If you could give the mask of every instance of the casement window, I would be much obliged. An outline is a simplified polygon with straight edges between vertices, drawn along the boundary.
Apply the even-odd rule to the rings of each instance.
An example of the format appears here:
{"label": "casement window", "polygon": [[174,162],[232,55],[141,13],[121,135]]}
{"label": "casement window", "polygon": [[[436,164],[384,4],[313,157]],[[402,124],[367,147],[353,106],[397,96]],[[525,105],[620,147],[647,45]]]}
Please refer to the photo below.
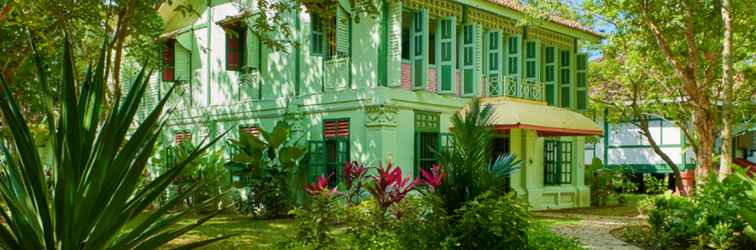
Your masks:
{"label": "casement window", "polygon": [[342,167],[344,163],[350,160],[349,151],[349,138],[350,132],[348,119],[336,120],[326,121],[324,125],[325,159],[326,166],[325,169],[327,174],[335,173],[331,177],[330,183],[335,184],[342,180]]}
{"label": "casement window", "polygon": [[569,50],[561,50],[560,55],[560,91],[561,107],[565,107],[567,108],[571,107],[571,64],[571,54]]}
{"label": "casement window", "polygon": [[509,95],[513,95],[517,96],[520,92],[520,59],[521,43],[520,36],[516,35],[508,37],[507,56],[507,71],[508,85],[511,84],[507,89]]}
{"label": "casement window", "polygon": [[415,111],[415,139],[414,143],[415,147],[415,157],[414,176],[419,178],[421,169],[430,170],[434,164],[438,164],[436,153],[444,150],[448,150],[451,145],[451,136],[447,133],[440,133],[440,127],[439,125],[440,117],[439,113],[423,111]]}
{"label": "casement window", "polygon": [[586,110],[588,105],[587,79],[587,54],[577,54],[576,69],[576,106],[577,110]]}
{"label": "casement window", "polygon": [[320,15],[312,13],[311,16],[311,36],[310,43],[311,41],[310,47],[312,55],[318,55],[322,56],[324,48],[324,20],[321,19]]}
{"label": "casement window", "polygon": [[550,105],[556,105],[557,101],[556,76],[556,48],[551,46],[547,46],[544,50],[544,76],[545,92],[546,102]]}
{"label": "casement window", "polygon": [[475,89],[476,82],[475,72],[475,42],[476,38],[475,35],[478,28],[476,25],[470,24],[463,25],[462,46],[462,94],[466,96],[475,95]]}
{"label": "casement window", "polygon": [[525,45],[525,76],[526,80],[530,83],[534,83],[538,82],[539,70],[538,54],[539,50],[539,45],[537,41],[527,41]]}
{"label": "casement window", "polygon": [[351,24],[351,20],[346,12],[340,6],[336,8],[335,13],[329,13],[328,16],[311,13],[311,37],[310,46],[312,55],[322,56],[328,59],[334,58],[345,57],[349,55],[349,45],[350,41],[349,34],[349,27]]}
{"label": "casement window", "polygon": [[188,131],[180,131],[175,133],[175,144],[178,145],[182,143],[191,143],[192,141],[192,133]]}
{"label": "casement window", "polygon": [[439,44],[438,49],[440,57],[438,78],[439,80],[439,92],[444,93],[453,93],[454,91],[456,64],[455,65],[456,55],[456,47],[455,43],[456,31],[456,17],[451,16],[440,20],[438,24],[438,34],[440,34],[438,41]]}
{"label": "casement window", "polygon": [[411,35],[411,54],[410,59],[412,62],[412,78],[413,88],[417,89],[421,89],[425,88],[427,80],[429,43],[428,36],[428,14],[426,10],[420,10],[412,12]]}
{"label": "casement window", "polygon": [[169,39],[164,41],[162,51],[162,81],[175,81],[175,47],[176,39]]}
{"label": "casement window", "polygon": [[486,55],[487,53],[486,62],[486,73],[488,85],[488,96],[498,96],[502,94],[501,77],[501,73],[502,63],[500,63],[503,48],[502,43],[502,36],[500,31],[491,31],[486,34]]}
{"label": "casement window", "polygon": [[230,71],[238,71],[242,69],[246,64],[246,40],[247,32],[246,27],[240,24],[236,24],[225,28],[226,52],[226,69]]}
{"label": "casement window", "polygon": [[544,140],[544,184],[549,185],[572,184],[572,169],[573,151],[572,147],[573,143],[568,141],[548,140]]}

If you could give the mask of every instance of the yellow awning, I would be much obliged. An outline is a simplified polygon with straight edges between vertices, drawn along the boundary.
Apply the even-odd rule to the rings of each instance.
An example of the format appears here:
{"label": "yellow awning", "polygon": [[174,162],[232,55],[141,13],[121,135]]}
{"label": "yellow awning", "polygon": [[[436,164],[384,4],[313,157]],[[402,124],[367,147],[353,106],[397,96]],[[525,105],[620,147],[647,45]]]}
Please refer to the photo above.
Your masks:
{"label": "yellow awning", "polygon": [[493,118],[493,124],[498,132],[507,132],[514,128],[529,129],[536,130],[540,136],[586,136],[603,135],[603,129],[590,119],[579,113],[566,109],[547,105],[543,102],[503,97],[481,98],[481,105],[492,105],[494,111]]}

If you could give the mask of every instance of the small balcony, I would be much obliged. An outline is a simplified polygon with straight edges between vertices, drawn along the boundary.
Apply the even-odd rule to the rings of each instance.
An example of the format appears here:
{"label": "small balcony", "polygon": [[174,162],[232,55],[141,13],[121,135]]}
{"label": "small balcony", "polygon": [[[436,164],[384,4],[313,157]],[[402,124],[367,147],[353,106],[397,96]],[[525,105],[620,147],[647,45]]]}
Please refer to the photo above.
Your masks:
{"label": "small balcony", "polygon": [[484,82],[486,91],[485,96],[488,97],[493,97],[504,96],[529,100],[540,101],[545,101],[545,84],[541,82],[528,80],[522,81],[519,79],[515,79],[507,77],[487,77]]}

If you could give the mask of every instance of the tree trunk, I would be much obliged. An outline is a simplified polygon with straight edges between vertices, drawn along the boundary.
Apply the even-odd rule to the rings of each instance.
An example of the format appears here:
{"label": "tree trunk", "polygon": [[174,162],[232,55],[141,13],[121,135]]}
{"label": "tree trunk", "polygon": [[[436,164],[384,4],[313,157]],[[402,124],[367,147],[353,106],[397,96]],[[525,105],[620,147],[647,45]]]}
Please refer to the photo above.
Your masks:
{"label": "tree trunk", "polygon": [[12,2],[10,2],[6,4],[0,10],[0,23],[2,23],[10,14],[13,9]]}
{"label": "tree trunk", "polygon": [[699,139],[699,149],[696,153],[696,186],[700,186],[705,184],[713,166],[713,161],[712,157],[715,140],[715,126],[714,122],[716,121],[713,115],[706,112],[704,108],[694,111],[694,126]]}
{"label": "tree trunk", "polygon": [[651,134],[648,126],[648,122],[647,118],[643,117],[637,117],[640,118],[640,124],[637,124],[641,130],[643,135],[647,140],[655,153],[662,158],[665,163],[672,169],[675,181],[675,186],[679,191],[681,196],[687,196],[688,194],[682,182],[681,173],[679,168],[669,156],[663,151],[661,149],[657,143],[656,143]]}
{"label": "tree trunk", "polygon": [[732,59],[732,19],[731,14],[732,12],[730,0],[723,0],[721,9],[724,27],[722,59],[723,63],[722,82],[724,86],[723,91],[723,104],[722,117],[723,127],[721,133],[721,150],[719,172],[719,180],[723,179],[732,172],[729,167],[732,162],[732,119],[733,84]]}

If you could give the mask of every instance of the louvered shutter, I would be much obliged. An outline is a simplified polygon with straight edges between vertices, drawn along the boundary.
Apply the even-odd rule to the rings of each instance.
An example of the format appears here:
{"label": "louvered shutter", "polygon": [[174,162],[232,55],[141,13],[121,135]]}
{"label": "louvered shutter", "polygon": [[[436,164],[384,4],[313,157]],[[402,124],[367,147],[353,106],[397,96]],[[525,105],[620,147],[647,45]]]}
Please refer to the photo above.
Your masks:
{"label": "louvered shutter", "polygon": [[244,134],[248,135],[259,136],[260,134],[260,130],[258,126],[241,126],[239,129],[240,134]]}
{"label": "louvered shutter", "polygon": [[587,77],[587,54],[577,54],[576,81],[576,105],[578,110],[586,110],[588,105]]}
{"label": "louvered shutter", "polygon": [[187,131],[182,131],[184,132],[177,132],[175,135],[175,142],[177,145],[186,142],[191,143],[192,141],[192,133]]}
{"label": "louvered shutter", "polygon": [[428,47],[429,43],[428,38],[428,17],[427,10],[420,10],[412,13],[413,20],[411,26],[411,58],[413,66],[412,69],[412,76],[413,88],[417,89],[421,89],[425,88],[427,82],[428,62]]}
{"label": "louvered shutter", "polygon": [[349,37],[349,26],[351,22],[347,12],[343,8],[339,6],[337,7],[336,18],[336,55],[339,57],[344,57],[349,55],[349,43],[351,39]]}
{"label": "louvered shutter", "polygon": [[311,21],[310,42],[311,55],[318,55],[323,56],[324,43],[323,22],[321,17],[317,14],[312,13],[310,21]]}
{"label": "louvered shutter", "polygon": [[440,63],[440,72],[438,73],[439,77],[438,77],[440,84],[439,92],[444,93],[453,93],[454,88],[454,73],[456,70],[455,64],[456,58],[456,46],[455,42],[456,34],[456,17],[452,16],[443,19],[439,22],[437,34],[440,34],[439,44],[438,49],[439,47]]}
{"label": "louvered shutter", "polygon": [[477,33],[477,26],[473,24],[466,24],[463,28],[462,41],[463,39],[462,52],[463,56],[462,63],[462,94],[465,96],[471,96],[475,94],[475,87],[478,81],[476,75],[477,70],[476,65],[479,61],[475,50],[479,47],[475,47],[479,40],[476,35]]}
{"label": "louvered shutter", "polygon": [[326,121],[324,125],[324,138],[347,137],[349,137],[349,120],[335,120],[333,121]]}

